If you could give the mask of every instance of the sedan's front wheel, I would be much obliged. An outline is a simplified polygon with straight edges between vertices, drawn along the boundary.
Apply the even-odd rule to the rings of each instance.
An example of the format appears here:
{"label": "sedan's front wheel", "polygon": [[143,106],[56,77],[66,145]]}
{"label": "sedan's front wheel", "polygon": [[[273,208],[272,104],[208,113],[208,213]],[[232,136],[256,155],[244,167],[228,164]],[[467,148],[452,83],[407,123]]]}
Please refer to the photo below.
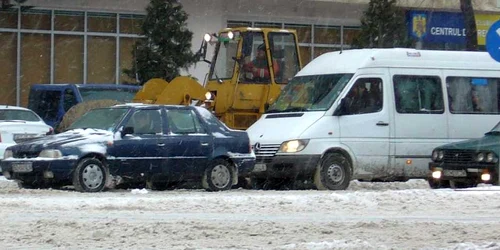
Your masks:
{"label": "sedan's front wheel", "polygon": [[99,160],[95,158],[83,158],[78,164],[73,174],[73,183],[75,190],[82,192],[99,192],[104,190],[106,182],[109,176],[108,171],[105,165]]}
{"label": "sedan's front wheel", "polygon": [[233,185],[233,176],[234,174],[232,165],[227,161],[223,159],[215,159],[205,170],[202,179],[202,187],[208,191],[222,191],[231,189]]}

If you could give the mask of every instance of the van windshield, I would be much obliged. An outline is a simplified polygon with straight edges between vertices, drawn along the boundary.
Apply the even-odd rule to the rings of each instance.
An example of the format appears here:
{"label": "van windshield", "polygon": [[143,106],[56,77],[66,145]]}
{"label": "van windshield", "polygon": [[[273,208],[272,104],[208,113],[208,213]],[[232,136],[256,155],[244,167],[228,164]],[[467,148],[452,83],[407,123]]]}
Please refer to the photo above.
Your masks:
{"label": "van windshield", "polygon": [[270,107],[266,113],[275,113],[301,111],[325,111],[330,108],[330,107],[337,98],[342,90],[353,76],[353,74],[331,74],[327,75],[299,76],[293,78],[290,82],[283,90],[274,104],[270,106]]}

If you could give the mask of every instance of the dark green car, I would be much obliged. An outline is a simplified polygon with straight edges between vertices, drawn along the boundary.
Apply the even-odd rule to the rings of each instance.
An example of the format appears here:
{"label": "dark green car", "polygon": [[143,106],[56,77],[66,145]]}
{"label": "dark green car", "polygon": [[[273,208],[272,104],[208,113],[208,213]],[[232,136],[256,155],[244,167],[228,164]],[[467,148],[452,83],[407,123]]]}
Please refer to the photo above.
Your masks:
{"label": "dark green car", "polygon": [[465,188],[474,187],[480,183],[484,183],[498,185],[499,181],[499,165],[500,145],[500,122],[493,129],[485,134],[482,138],[463,141],[448,144],[435,148],[432,153],[432,160],[429,164],[430,173],[428,179],[431,188]]}

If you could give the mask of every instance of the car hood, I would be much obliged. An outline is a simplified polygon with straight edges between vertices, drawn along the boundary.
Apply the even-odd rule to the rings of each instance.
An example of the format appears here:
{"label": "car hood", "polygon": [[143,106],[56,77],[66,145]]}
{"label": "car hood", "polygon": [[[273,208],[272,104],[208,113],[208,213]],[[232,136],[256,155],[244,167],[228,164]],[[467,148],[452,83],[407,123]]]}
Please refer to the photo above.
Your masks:
{"label": "car hood", "polygon": [[252,145],[255,143],[280,144],[284,141],[292,139],[300,139],[300,135],[305,132],[307,128],[308,128],[322,117],[324,116],[324,112],[303,112],[299,113],[272,113],[263,115],[257,122],[247,129]]}
{"label": "car hood", "polygon": [[58,134],[47,136],[42,138],[19,144],[15,146],[11,147],[14,151],[32,152],[35,151],[40,151],[47,148],[57,149],[68,148],[79,148],[81,152],[87,150],[83,150],[97,144],[104,144],[109,141],[113,139],[113,133],[108,131],[103,130],[89,129],[74,129],[76,130],[71,130]]}
{"label": "car hood", "polygon": [[498,135],[485,135],[484,137],[477,139],[466,140],[448,144],[441,146],[440,149],[449,149],[472,150],[476,150],[474,151],[483,150],[494,151],[498,153],[499,153],[500,147],[500,136]]}

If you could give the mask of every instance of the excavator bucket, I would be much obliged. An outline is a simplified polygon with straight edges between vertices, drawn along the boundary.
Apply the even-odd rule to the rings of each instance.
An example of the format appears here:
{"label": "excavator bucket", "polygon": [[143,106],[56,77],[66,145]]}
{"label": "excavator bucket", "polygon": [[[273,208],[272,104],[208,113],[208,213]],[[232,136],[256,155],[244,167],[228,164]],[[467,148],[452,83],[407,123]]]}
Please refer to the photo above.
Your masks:
{"label": "excavator bucket", "polygon": [[140,91],[138,91],[133,100],[133,102],[143,103],[147,103],[150,104],[155,103],[157,98],[158,94],[163,92],[163,91],[166,87],[168,83],[168,82],[160,78],[155,78],[150,80],[145,83]]}
{"label": "excavator bucket", "polygon": [[171,104],[186,105],[190,105],[192,100],[205,101],[207,90],[195,80],[193,78],[186,76],[179,76],[174,79],[169,83],[166,86],[160,94],[156,98],[156,104]]}

